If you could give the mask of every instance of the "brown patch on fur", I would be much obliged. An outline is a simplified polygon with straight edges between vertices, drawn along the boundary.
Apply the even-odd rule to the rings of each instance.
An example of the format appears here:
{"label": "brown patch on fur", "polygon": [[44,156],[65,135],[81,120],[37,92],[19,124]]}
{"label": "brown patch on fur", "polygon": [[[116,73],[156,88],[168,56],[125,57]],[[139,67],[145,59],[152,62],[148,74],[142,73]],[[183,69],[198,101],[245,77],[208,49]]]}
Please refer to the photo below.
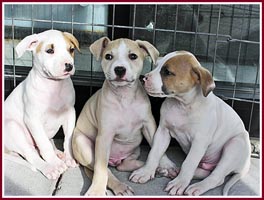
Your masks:
{"label": "brown patch on fur", "polygon": [[50,44],[46,46],[45,50],[47,51],[49,49],[53,49],[54,51],[54,44]]}
{"label": "brown patch on fur", "polygon": [[199,77],[198,82],[201,86],[203,93],[203,94],[205,97],[215,88],[215,84],[212,76],[210,72],[206,69],[200,66],[196,66],[192,68],[195,74],[196,72],[196,76],[198,76]]}
{"label": "brown patch on fur", "polygon": [[214,89],[214,82],[212,77],[209,71],[202,67],[195,57],[189,53],[179,52],[182,55],[178,55],[170,59],[164,64],[162,68],[166,68],[170,72],[173,74],[169,75],[163,75],[162,70],[166,70],[161,68],[161,75],[163,83],[163,89],[165,93],[172,94],[170,93],[178,94],[187,92],[191,89],[197,84],[200,84],[203,92],[203,95],[206,96]]}
{"label": "brown patch on fur", "polygon": [[43,42],[40,42],[38,46],[36,48],[36,53],[39,53],[40,52],[43,45]]}
{"label": "brown patch on fur", "polygon": [[[178,55],[170,59],[164,64],[162,68],[166,68],[167,70],[173,74],[168,76],[160,74],[162,75],[163,87],[167,92],[168,93],[173,93],[177,94],[180,93],[184,93],[188,91],[192,88],[193,88],[196,83],[196,80],[191,75],[192,67],[194,63],[193,62],[188,54],[184,55]],[[163,69],[161,69],[161,73]]]}
{"label": "brown patch on fur", "polygon": [[96,59],[98,61],[101,56],[102,58],[102,54],[105,49],[110,41],[111,40],[107,37],[103,37],[97,40],[92,44],[91,44],[90,48],[89,48],[91,52]]}
{"label": "brown patch on fur", "polygon": [[121,41],[122,43],[123,41],[131,53],[132,52],[138,55],[141,59],[142,60],[147,56],[149,55],[152,59],[154,63],[155,63],[158,57],[159,53],[158,51],[153,45],[146,41],[137,40],[135,41],[125,38],[120,38],[112,41],[107,37],[102,37],[94,42],[90,47],[91,54],[92,53],[98,61],[100,57],[103,57],[113,49],[118,49],[118,46],[119,48]]}
{"label": "brown patch on fur", "polygon": [[80,53],[79,44],[79,43],[77,39],[71,34],[67,32],[63,32],[63,36],[67,44],[67,49],[72,57],[74,57],[74,53],[73,49],[77,48],[77,49]]}
{"label": "brown patch on fur", "polygon": [[118,49],[121,44],[121,42],[124,42],[126,46],[129,51],[134,53],[138,56],[139,56],[141,60],[143,60],[145,56],[144,52],[143,52],[138,43],[132,40],[124,38],[119,38],[121,39],[112,40],[114,41],[109,41],[108,45],[106,47],[102,53],[103,53],[102,56],[103,57],[108,53],[112,51],[112,49]]}

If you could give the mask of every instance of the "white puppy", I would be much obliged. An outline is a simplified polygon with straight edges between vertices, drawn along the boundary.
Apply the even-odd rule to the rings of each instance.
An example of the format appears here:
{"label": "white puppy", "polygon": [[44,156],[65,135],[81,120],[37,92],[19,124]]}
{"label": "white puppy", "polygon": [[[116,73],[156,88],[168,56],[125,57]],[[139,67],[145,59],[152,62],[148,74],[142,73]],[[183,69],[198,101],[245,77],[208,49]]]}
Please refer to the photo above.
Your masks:
{"label": "white puppy", "polygon": [[[74,74],[75,70],[74,65],[74,48],[79,49],[79,44],[75,37],[70,33],[53,30],[49,30],[38,34],[34,34],[26,37],[17,45],[16,50],[18,57],[21,57],[25,51],[33,51],[33,67],[24,81],[17,86],[4,102],[4,140],[5,152],[18,154],[31,164],[32,169],[37,169],[45,175],[49,179],[55,179],[69,167],[77,166],[71,154],[71,139],[75,123],[75,111],[74,107],[75,99],[75,94],[72,82],[70,76]],[[53,138],[62,125],[65,134],[64,145],[64,153],[60,152],[54,148],[50,140]]]}
{"label": "white puppy", "polygon": [[[217,97],[211,92],[215,86],[212,76],[206,69],[202,67],[195,57],[191,53],[184,51],[176,51],[165,56],[158,64],[157,68],[145,75],[145,88],[151,96],[167,97],[162,105],[160,113],[161,115],[160,123],[154,138],[153,146],[150,152],[145,166],[133,172],[130,178],[133,182],[138,182],[143,183],[154,177],[155,171],[158,165],[160,159],[168,147],[171,137],[175,138],[178,142],[187,156],[182,165],[179,173],[177,177],[169,183],[165,189],[171,195],[199,195],[223,183],[226,176],[232,174],[231,178],[226,184],[223,191],[224,195],[227,195],[229,188],[240,178],[248,172],[250,164],[250,146],[249,135],[245,129],[242,121],[232,108]],[[189,186],[190,182],[194,178],[202,178],[202,181]]]}
{"label": "white puppy", "polygon": [[[89,48],[96,59],[101,58],[102,68],[106,78],[102,88],[93,95],[86,103],[77,121],[73,137],[73,152],[76,159],[83,165],[88,176],[93,169],[94,173],[92,183],[86,195],[105,195],[107,185],[117,195],[133,195],[133,189],[119,181],[111,172],[107,167],[108,165],[114,166],[121,171],[131,171],[137,169],[143,165],[142,161],[137,160],[140,154],[139,146],[142,140],[142,132],[147,141],[151,144],[156,129],[156,125],[152,115],[150,103],[147,94],[138,79],[143,68],[143,60],[148,54],[155,62],[159,53],[151,44],[145,41],[134,41],[127,39],[118,39],[111,42],[106,36],[93,43]],[[175,166],[164,156],[161,167],[168,168]]]}

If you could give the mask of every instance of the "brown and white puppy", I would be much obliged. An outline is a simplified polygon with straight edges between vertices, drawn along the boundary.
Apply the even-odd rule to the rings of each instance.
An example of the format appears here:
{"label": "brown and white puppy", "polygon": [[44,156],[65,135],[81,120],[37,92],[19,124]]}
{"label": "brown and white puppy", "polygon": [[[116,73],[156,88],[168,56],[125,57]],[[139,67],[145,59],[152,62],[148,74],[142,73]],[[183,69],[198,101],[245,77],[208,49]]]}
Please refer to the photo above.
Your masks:
{"label": "brown and white puppy", "polygon": [[[34,34],[26,37],[16,46],[16,51],[19,58],[27,51],[33,51],[33,66],[26,79],[16,87],[4,102],[4,140],[5,152],[11,153],[12,152],[23,157],[30,164],[32,169],[36,169],[43,173],[48,179],[56,179],[69,167],[75,167],[76,163],[72,157],[71,138],[75,124],[75,111],[74,107],[75,99],[75,93],[70,76],[74,74],[75,70],[74,65],[74,49],[79,49],[79,44],[76,38],[72,34],[55,30],[49,30],[38,34]],[[54,148],[50,140],[53,138],[62,125],[65,136],[64,143],[64,153],[60,152],[58,158],[58,150]],[[19,162],[23,161],[22,158],[12,157],[8,154],[5,154],[5,158],[10,158]]]}
{"label": "brown and white puppy", "polygon": [[[144,165],[142,161],[137,160],[140,154],[139,146],[144,136],[151,145],[156,129],[156,125],[152,115],[150,103],[147,95],[138,78],[143,68],[143,60],[149,54],[154,62],[160,53],[149,42],[140,40],[134,41],[127,39],[118,39],[111,42],[106,36],[93,43],[90,47],[91,52],[97,59],[101,59],[102,68],[106,78],[102,88],[93,95],[86,103],[77,121],[73,137],[73,150],[75,158],[85,167],[86,173],[88,169],[94,171],[92,184],[85,195],[105,195],[107,186],[113,191],[115,195],[133,195],[133,190],[125,184],[120,182],[111,172],[108,168],[108,164],[115,167],[121,171],[132,171]],[[176,166],[164,156],[161,166],[167,169],[175,167]]]}
{"label": "brown and white puppy", "polygon": [[[161,117],[159,126],[155,135],[153,145],[148,157],[146,164],[141,168],[133,172],[129,179],[133,181],[142,183],[146,182],[154,176],[159,160],[166,150],[172,137],[176,139],[187,156],[182,165],[179,173],[177,177],[169,183],[165,189],[171,195],[199,195],[223,183],[226,176],[232,174],[231,178],[226,184],[223,191],[224,195],[227,195],[229,188],[238,180],[248,172],[250,164],[250,145],[249,136],[244,126],[242,121],[232,108],[225,103],[211,92],[215,86],[213,79],[209,71],[202,67],[193,54],[185,51],[177,51],[169,54],[159,61],[158,66],[151,72],[145,75],[145,88],[151,96],[167,97],[162,105],[160,113]],[[190,182],[194,178],[202,178],[202,181],[189,186]]]}

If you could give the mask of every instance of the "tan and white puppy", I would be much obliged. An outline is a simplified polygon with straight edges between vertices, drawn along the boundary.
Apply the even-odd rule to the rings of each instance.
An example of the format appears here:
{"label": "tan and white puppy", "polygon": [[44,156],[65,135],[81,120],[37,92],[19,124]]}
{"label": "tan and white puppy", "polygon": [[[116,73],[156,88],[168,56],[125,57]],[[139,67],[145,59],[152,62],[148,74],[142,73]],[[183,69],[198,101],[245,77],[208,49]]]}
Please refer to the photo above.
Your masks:
{"label": "tan and white puppy", "polygon": [[[79,49],[79,43],[72,34],[55,30],[49,30],[38,34],[34,34],[26,37],[16,46],[16,50],[18,58],[22,56],[25,51],[33,51],[33,66],[26,79],[17,86],[7,98],[4,103],[4,143],[6,155],[10,159],[10,154],[14,153],[21,156],[29,163],[32,169],[36,169],[43,173],[49,179],[56,179],[69,167],[75,167],[76,163],[72,157],[71,142],[72,135],[75,124],[75,111],[74,107],[75,99],[75,93],[70,76],[74,74],[75,70],[74,65],[74,48]],[[54,148],[50,140],[53,138],[62,125],[65,134],[64,145],[64,153],[60,152]]]}
{"label": "tan and white puppy", "polygon": [[[240,178],[248,172],[250,164],[250,146],[249,135],[245,129],[242,121],[232,108],[225,103],[211,92],[215,86],[213,79],[209,71],[202,67],[193,54],[185,51],[177,51],[169,54],[159,61],[158,66],[151,72],[145,75],[145,88],[151,96],[168,97],[162,105],[160,113],[161,117],[159,126],[155,135],[153,145],[148,157],[146,164],[141,168],[133,172],[129,179],[135,182],[143,183],[153,178],[160,159],[168,147],[171,137],[176,139],[187,156],[182,165],[179,173],[175,179],[169,182],[165,190],[171,195],[199,195],[223,183],[226,176],[232,174],[231,178],[226,184],[223,191],[224,195],[227,195],[229,188]],[[202,181],[189,186],[190,182],[194,178],[204,179]]]}
{"label": "tan and white puppy", "polygon": [[[110,41],[106,36],[94,42],[90,47],[90,50],[97,60],[101,59],[102,68],[106,78],[102,88],[93,95],[86,103],[77,121],[73,137],[73,152],[76,159],[84,166],[87,173],[94,171],[92,184],[85,195],[106,195],[106,185],[113,191],[115,195],[133,195],[133,190],[125,184],[120,182],[111,172],[108,168],[108,164],[115,167],[121,171],[132,171],[144,165],[142,161],[137,160],[140,154],[140,150],[139,146],[142,140],[143,134],[150,145],[156,130],[156,125],[151,110],[150,102],[146,93],[138,78],[143,68],[143,60],[148,54],[154,62],[160,53],[147,41],[134,41],[127,39],[119,39]],[[176,166],[165,157],[162,164],[166,170]]]}

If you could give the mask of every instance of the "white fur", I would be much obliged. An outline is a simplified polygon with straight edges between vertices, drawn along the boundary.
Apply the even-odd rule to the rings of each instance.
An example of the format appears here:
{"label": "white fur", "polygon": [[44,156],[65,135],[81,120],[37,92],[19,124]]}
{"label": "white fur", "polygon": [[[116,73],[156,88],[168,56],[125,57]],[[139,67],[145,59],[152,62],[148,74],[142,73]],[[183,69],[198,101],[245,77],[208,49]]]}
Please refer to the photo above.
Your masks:
{"label": "white fur", "polygon": [[[69,76],[74,73],[74,68],[69,72],[65,72],[65,63],[71,63],[73,66],[73,60],[66,47],[66,42],[61,32],[52,30],[36,34],[27,37],[18,44],[16,48],[19,58],[26,51],[32,51],[34,56],[32,69],[25,80],[17,86],[4,102],[4,144],[6,152],[13,152],[23,157],[35,168],[42,172],[48,179],[55,179],[69,167],[75,167],[76,164],[72,157],[71,146],[71,138],[75,123],[75,112],[74,108],[75,98],[75,94],[72,82]],[[64,154],[58,153],[64,157],[62,161],[57,155],[58,151],[53,146],[50,140],[53,138],[62,125],[65,134],[64,147]],[[45,47],[50,44],[53,44],[55,48],[54,54],[47,54]],[[41,42],[43,47],[37,53],[36,49]]]}
{"label": "white fur", "polygon": [[[121,171],[130,171],[138,168],[143,165],[142,161],[137,160],[139,156],[140,152],[139,146],[144,136],[151,145],[156,128],[156,124],[151,112],[150,102],[144,89],[138,79],[143,67],[144,54],[137,42],[126,39],[122,39],[111,41],[107,47],[101,52],[100,42],[105,38],[99,40],[90,46],[96,56],[97,53],[101,55],[109,54],[113,55],[113,60],[107,60],[102,56],[102,67],[106,77],[103,87],[87,101],[78,119],[73,138],[73,150],[75,158],[84,166],[94,172],[92,184],[85,195],[105,195],[107,185],[117,195],[133,195],[133,189],[121,182],[115,177],[108,168],[108,163]],[[122,81],[113,81],[117,78],[113,69],[118,66],[122,66],[126,68],[126,73]],[[164,155],[162,164],[162,167],[172,164]],[[132,52],[139,56],[136,60],[130,60],[128,55]],[[150,50],[155,48],[151,46]]]}
{"label": "white fur", "polygon": [[[158,166],[159,160],[166,150],[170,142],[171,137],[176,139],[187,156],[182,165],[179,173],[177,177],[169,182],[165,190],[171,195],[199,195],[209,190],[222,184],[226,176],[230,174],[234,174],[224,187],[223,195],[227,195],[229,189],[238,179],[242,177],[248,172],[250,164],[250,145],[249,136],[244,126],[242,121],[232,108],[212,93],[210,93],[206,98],[203,94],[199,85],[195,85],[192,89],[185,93],[168,97],[163,103],[160,111],[161,115],[160,123],[154,138],[154,142],[146,163],[143,167],[133,172],[129,179],[135,182],[144,183],[154,177],[156,169]],[[158,65],[157,69],[151,72],[151,79],[147,79],[148,84],[146,90],[157,93],[161,91],[162,82],[156,83],[161,80],[159,71],[166,60],[174,56],[180,56],[173,53],[165,57]],[[189,185],[192,178],[203,178],[201,182]]]}

